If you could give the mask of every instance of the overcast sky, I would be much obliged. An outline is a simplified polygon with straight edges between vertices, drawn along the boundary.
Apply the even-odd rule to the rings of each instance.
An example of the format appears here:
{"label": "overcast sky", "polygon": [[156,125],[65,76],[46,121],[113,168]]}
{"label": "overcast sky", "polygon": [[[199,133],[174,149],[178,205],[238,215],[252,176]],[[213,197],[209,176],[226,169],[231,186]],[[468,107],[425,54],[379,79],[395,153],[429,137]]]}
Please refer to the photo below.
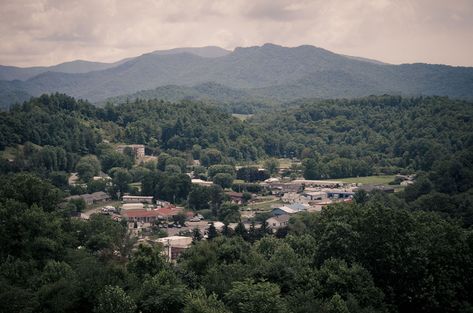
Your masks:
{"label": "overcast sky", "polygon": [[227,0],[74,0],[0,0],[0,64],[21,66],[48,65],[78,59],[109,62],[155,50],[181,47],[215,45],[230,49],[240,46],[261,45],[268,42],[288,46],[308,44],[320,47],[339,53],[371,58],[391,63],[404,63],[421,62],[473,66],[473,0],[293,0]]}

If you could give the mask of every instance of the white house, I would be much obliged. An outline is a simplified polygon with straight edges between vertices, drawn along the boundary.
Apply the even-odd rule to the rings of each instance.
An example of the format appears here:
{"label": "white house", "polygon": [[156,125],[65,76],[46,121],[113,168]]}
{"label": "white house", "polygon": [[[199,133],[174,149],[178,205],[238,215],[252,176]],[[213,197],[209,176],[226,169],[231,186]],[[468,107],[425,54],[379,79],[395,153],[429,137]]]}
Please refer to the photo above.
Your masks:
{"label": "white house", "polygon": [[275,216],[268,219],[265,221],[268,223],[268,227],[274,230],[288,226],[288,224],[290,217],[289,215],[278,215],[280,216]]}

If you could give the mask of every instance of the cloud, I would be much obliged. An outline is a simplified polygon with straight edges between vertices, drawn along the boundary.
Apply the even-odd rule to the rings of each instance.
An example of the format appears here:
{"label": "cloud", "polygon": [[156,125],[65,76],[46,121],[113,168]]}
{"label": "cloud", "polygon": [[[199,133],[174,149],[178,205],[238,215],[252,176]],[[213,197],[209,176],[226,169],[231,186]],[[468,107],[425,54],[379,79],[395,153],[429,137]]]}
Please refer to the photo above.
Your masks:
{"label": "cloud", "polygon": [[160,49],[188,46],[216,45],[229,49],[239,46],[259,45],[268,42],[290,46],[309,44],[325,48],[335,52],[373,58],[393,63],[414,62],[442,63],[473,66],[473,2],[469,0],[454,0],[447,2],[440,0],[299,0],[235,0],[231,1],[209,0],[143,0],[139,1],[117,0],[20,0],[14,1],[0,0],[0,64],[25,66],[54,64],[75,59],[84,59],[100,61],[112,61]]}

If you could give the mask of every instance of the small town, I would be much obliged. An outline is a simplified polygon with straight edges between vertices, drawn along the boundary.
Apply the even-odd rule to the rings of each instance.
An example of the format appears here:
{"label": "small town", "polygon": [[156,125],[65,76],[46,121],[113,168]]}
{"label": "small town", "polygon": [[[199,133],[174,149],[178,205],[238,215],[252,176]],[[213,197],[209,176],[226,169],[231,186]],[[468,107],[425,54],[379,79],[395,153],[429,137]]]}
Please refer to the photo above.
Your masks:
{"label": "small town", "polygon": [[[188,204],[184,206],[157,198],[151,195],[133,195],[126,193],[114,200],[110,195],[103,191],[86,194],[68,196],[65,201],[84,201],[85,209],[76,217],[88,220],[92,214],[106,215],[117,222],[126,221],[131,236],[136,239],[136,246],[141,244],[162,246],[164,254],[169,261],[175,261],[184,250],[192,245],[195,240],[205,240],[214,234],[228,231],[235,232],[241,224],[246,232],[260,230],[263,226],[268,233],[283,237],[287,231],[291,216],[303,212],[319,212],[326,206],[338,203],[351,202],[357,191],[364,194],[374,191],[391,193],[414,182],[414,175],[394,175],[393,180],[399,181],[399,185],[363,184],[331,180],[288,179],[283,177],[285,169],[277,167],[271,178],[266,168],[235,166],[234,170],[242,172],[248,168],[255,172],[255,176],[266,179],[254,182],[248,187],[259,190],[255,192],[241,191],[241,184],[222,189],[222,203],[233,206],[237,212],[232,221],[220,220],[205,210],[192,210]],[[137,164],[143,165],[147,161],[154,161],[158,158],[145,155],[145,145],[117,145],[117,152],[123,153],[127,147],[134,154]],[[201,180],[202,176],[196,175],[192,166],[186,166],[192,184],[206,188],[217,185],[211,180]],[[93,180],[111,181],[111,177],[104,175],[93,177]],[[77,173],[72,173],[76,180],[70,180],[70,184],[77,184]],[[192,164],[199,166],[199,160],[194,160]],[[226,165],[224,172],[233,166]],[[297,159],[290,161],[297,164]]]}

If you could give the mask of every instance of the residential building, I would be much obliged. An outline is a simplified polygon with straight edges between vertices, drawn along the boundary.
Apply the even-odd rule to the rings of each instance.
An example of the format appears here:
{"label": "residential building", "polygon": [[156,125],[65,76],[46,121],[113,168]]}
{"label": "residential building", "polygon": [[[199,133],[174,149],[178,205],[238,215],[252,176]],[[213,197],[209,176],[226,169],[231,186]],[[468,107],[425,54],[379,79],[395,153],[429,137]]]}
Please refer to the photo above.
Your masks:
{"label": "residential building", "polygon": [[153,202],[153,196],[138,196],[124,195],[122,199],[124,203],[145,203],[152,204]]}
{"label": "residential building", "polygon": [[165,255],[169,262],[174,261],[178,258],[180,254],[192,245],[192,238],[184,236],[170,236],[168,237],[160,238],[155,241],[164,247],[163,251]]}
{"label": "residential building", "polygon": [[142,203],[126,203],[122,205],[122,209],[123,211],[134,210],[143,210],[144,208],[144,204]]}
{"label": "residential building", "polygon": [[290,217],[289,215],[278,215],[280,216],[275,216],[268,219],[266,221],[270,229],[275,230],[288,226],[289,221]]}
{"label": "residential building", "polygon": [[235,192],[225,192],[226,195],[229,196],[230,199],[232,203],[239,204],[243,204],[244,200],[243,197],[243,193]]}
{"label": "residential building", "polygon": [[156,221],[160,219],[160,213],[156,210],[136,209],[132,209],[134,210],[130,210],[122,211],[122,216],[126,218],[129,222],[137,222],[150,223]]}
{"label": "residential building", "polygon": [[282,207],[279,207],[272,209],[271,213],[273,216],[288,215],[292,214],[297,213],[297,211],[289,207],[285,206],[280,206]]}
{"label": "residential building", "polygon": [[302,185],[306,187],[328,187],[330,188],[343,186],[347,184],[347,183],[339,181],[317,180],[312,180],[298,179],[300,180],[295,180],[291,182],[293,184]]}
{"label": "residential building", "polygon": [[91,194],[88,194],[76,195],[65,198],[66,201],[77,199],[83,199],[86,204],[88,205],[92,205],[97,203],[104,202],[110,200],[110,196],[106,193],[101,191],[97,192],[95,192]]}
{"label": "residential building", "polygon": [[329,189],[325,190],[326,193],[328,198],[335,199],[346,199],[351,198],[354,196],[354,192],[352,190],[344,189]]}
{"label": "residential building", "polygon": [[287,183],[275,182],[273,183],[268,183],[268,186],[273,193],[281,195],[287,193],[297,193],[301,191],[303,189],[301,184]]}

